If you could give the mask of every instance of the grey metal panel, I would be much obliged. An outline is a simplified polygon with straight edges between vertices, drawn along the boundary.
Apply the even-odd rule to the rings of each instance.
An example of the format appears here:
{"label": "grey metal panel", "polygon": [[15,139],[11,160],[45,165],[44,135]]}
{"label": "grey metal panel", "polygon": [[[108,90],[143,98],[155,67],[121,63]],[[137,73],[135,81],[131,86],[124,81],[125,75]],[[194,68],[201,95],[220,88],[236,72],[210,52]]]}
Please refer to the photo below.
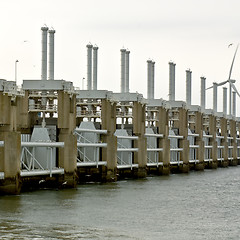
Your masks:
{"label": "grey metal panel", "polygon": [[66,89],[66,85],[70,86],[71,84],[71,82],[67,82],[63,80],[23,80],[23,82],[22,86],[23,90],[64,90]]}
{"label": "grey metal panel", "polygon": [[168,101],[169,105],[172,107],[182,108],[186,108],[186,102],[182,101]]}
{"label": "grey metal panel", "polygon": [[116,101],[129,102],[133,101],[132,102],[136,101],[134,102],[141,102],[145,104],[147,103],[147,100],[143,98],[143,95],[138,93],[113,93],[113,99]]}
{"label": "grey metal panel", "polygon": [[148,99],[147,107],[167,107],[167,102],[161,98],[162,99]]}
{"label": "grey metal panel", "polygon": [[204,109],[203,113],[207,115],[214,115],[213,109]]}
{"label": "grey metal panel", "polygon": [[110,92],[106,90],[78,90],[76,91],[77,97],[76,95],[77,99],[104,99],[108,98],[108,97],[111,92]]}
{"label": "grey metal panel", "polygon": [[197,112],[201,112],[201,107],[198,105],[188,105],[188,110]]}

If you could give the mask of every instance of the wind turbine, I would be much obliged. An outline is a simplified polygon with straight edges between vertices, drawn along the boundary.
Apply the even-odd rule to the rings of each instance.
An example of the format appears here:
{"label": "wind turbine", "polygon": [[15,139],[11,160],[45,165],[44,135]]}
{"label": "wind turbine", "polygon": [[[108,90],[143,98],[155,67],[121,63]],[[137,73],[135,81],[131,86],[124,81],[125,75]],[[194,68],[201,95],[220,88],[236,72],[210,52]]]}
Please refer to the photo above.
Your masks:
{"label": "wind turbine", "polygon": [[[218,83],[214,83],[218,86],[216,87],[224,85],[227,83],[229,83],[229,115],[233,114],[232,113],[232,89],[236,92],[239,97],[240,97],[240,95],[238,91],[237,90],[236,86],[233,84],[237,81],[233,79],[231,79],[231,77],[233,66],[235,59],[238,49],[239,44],[238,44],[234,54],[233,60],[231,65],[229,75],[228,80]],[[206,90],[210,89],[214,87],[214,85],[210,87],[206,89]]]}

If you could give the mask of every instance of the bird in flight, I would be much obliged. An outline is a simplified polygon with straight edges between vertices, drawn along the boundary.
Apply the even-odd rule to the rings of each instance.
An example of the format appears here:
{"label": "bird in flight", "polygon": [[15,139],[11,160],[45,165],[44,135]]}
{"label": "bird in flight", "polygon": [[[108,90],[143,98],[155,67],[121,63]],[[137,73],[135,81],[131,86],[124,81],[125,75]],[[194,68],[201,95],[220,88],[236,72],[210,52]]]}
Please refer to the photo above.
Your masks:
{"label": "bird in flight", "polygon": [[232,43],[228,45],[228,48],[234,44]]}

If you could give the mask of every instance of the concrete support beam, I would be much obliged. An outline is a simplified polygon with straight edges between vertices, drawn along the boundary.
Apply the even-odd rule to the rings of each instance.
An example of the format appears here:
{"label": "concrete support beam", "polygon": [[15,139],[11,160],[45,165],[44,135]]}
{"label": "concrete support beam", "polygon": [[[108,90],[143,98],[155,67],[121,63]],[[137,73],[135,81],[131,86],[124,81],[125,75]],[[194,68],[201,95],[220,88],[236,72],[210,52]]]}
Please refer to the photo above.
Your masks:
{"label": "concrete support beam", "polygon": [[199,135],[200,136],[196,137],[196,145],[199,145],[199,148],[197,150],[197,159],[200,161],[196,164],[195,169],[198,170],[203,170],[204,168],[204,149],[203,132],[203,116],[201,112],[195,112],[195,125],[194,127],[195,133]]}
{"label": "concrete support beam", "polygon": [[117,138],[114,134],[116,130],[116,103],[112,103],[106,99],[102,100],[102,129],[104,129],[108,131],[107,135],[103,135],[103,142],[107,143],[107,148],[103,148],[102,151],[102,159],[107,162],[107,164],[106,181],[110,182],[118,180],[117,179]]}
{"label": "concrete support beam", "polygon": [[76,126],[76,95],[70,94],[66,92],[62,91],[58,91],[58,126],[59,132],[58,141],[64,142],[64,148],[59,150],[59,166],[64,168],[64,177],[63,181],[65,182],[64,187],[75,187],[77,182],[76,180],[77,160],[77,138],[72,134]]}
{"label": "concrete support beam", "polygon": [[168,111],[168,110],[162,107],[159,107],[158,110],[158,123],[157,121],[158,132],[159,134],[163,134],[163,138],[159,138],[159,147],[164,149],[162,150],[164,151],[159,152],[159,161],[163,163],[163,166],[161,174],[166,175],[168,175],[170,172],[170,140],[168,139],[169,131],[168,120],[169,122]]}
{"label": "concrete support beam", "polygon": [[182,169],[179,170],[183,172],[188,172],[189,170],[189,141],[187,140],[188,134],[188,113],[187,109],[184,108],[180,108],[178,109],[179,113],[179,120],[174,123],[174,127],[178,128],[179,130],[179,135],[184,137],[182,138],[184,139],[179,139],[179,147],[182,148],[183,148],[183,152],[181,152],[180,157],[180,161],[183,161],[183,164]]}
{"label": "concrete support beam", "polygon": [[138,140],[134,140],[134,148],[138,148],[138,152],[134,152],[134,163],[139,165],[138,166],[138,167],[136,175],[137,177],[142,178],[146,177],[147,171],[146,172],[147,160],[147,139],[145,136],[145,106],[141,102],[135,101],[133,104],[133,135],[138,136]]}
{"label": "concrete support beam", "polygon": [[[0,180],[0,192],[6,194],[19,194],[21,190],[20,170],[20,166],[21,144],[21,136],[19,132],[11,131],[5,132],[7,131],[1,132],[1,128],[0,131],[0,141],[4,141],[4,147],[0,147],[0,171],[5,173],[4,174],[4,180]],[[11,109],[8,110],[11,111]]]}
{"label": "concrete support beam", "polygon": [[232,152],[233,156],[233,160],[231,161],[231,165],[236,166],[238,164],[237,155],[237,143],[236,139],[237,133],[236,122],[235,120],[231,120],[229,121],[230,127],[231,138],[232,136],[233,138],[232,143],[233,147]]}
{"label": "concrete support beam", "polygon": [[221,139],[221,146],[224,146],[222,154],[223,154],[224,161],[220,162],[218,162],[218,165],[223,167],[227,167],[229,165],[228,162],[228,142],[227,135],[228,137],[227,124],[227,119],[223,117],[221,117],[220,120],[221,132],[221,136],[225,137]]}
{"label": "concrete support beam", "polygon": [[210,138],[210,144],[212,147],[211,156],[210,156],[212,160],[212,162],[209,166],[210,168],[214,168],[214,169],[218,167],[217,154],[217,150],[216,133],[216,117],[213,115],[209,115],[209,135],[212,135],[212,138]]}
{"label": "concrete support beam", "polygon": [[60,129],[60,132],[58,138],[60,142],[64,142],[64,148],[60,148],[59,151],[59,167],[64,168],[64,179],[62,179],[62,184],[63,182],[65,187],[76,187],[77,179],[76,179],[77,159],[77,138],[71,133],[70,133],[64,129]]}

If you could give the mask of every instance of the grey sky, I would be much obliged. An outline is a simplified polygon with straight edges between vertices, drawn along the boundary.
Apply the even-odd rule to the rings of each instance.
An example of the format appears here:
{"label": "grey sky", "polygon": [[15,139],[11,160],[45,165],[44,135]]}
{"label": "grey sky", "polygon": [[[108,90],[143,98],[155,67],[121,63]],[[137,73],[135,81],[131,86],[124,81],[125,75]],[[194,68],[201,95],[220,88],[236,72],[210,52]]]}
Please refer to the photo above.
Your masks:
{"label": "grey sky", "polygon": [[[1,79],[14,80],[14,60],[19,59],[18,70],[18,84],[22,83],[22,79],[40,79],[41,71],[41,33],[40,29],[44,24],[55,29],[55,78],[73,81],[76,87],[82,87],[82,78],[86,76],[86,44],[90,42],[99,46],[99,72],[98,83],[99,89],[105,89],[117,92],[120,90],[120,50],[123,46],[131,51],[130,58],[130,90],[134,92],[138,91],[146,97],[147,75],[147,66],[146,61],[150,58],[156,61],[155,68],[155,97],[168,99],[168,62],[172,59],[176,64],[176,99],[185,101],[185,70],[189,68],[192,70],[193,84],[193,95],[192,100],[193,104],[200,104],[200,78],[203,74],[207,79],[207,87],[214,81],[219,82],[227,79],[232,59],[236,46],[240,39],[239,15],[240,4],[239,0],[181,0],[164,1],[160,0],[124,0],[120,1],[100,0],[85,1],[81,0],[34,0],[0,0],[1,11],[0,20],[1,24],[0,69]],[[236,86],[240,89],[240,51],[237,55],[232,77],[237,80]],[[212,99],[210,89],[207,98],[207,106],[211,107]],[[219,111],[221,110],[222,88],[219,88]],[[229,43],[235,43],[232,47],[228,48]],[[238,106],[240,102],[238,98],[237,102]]]}

